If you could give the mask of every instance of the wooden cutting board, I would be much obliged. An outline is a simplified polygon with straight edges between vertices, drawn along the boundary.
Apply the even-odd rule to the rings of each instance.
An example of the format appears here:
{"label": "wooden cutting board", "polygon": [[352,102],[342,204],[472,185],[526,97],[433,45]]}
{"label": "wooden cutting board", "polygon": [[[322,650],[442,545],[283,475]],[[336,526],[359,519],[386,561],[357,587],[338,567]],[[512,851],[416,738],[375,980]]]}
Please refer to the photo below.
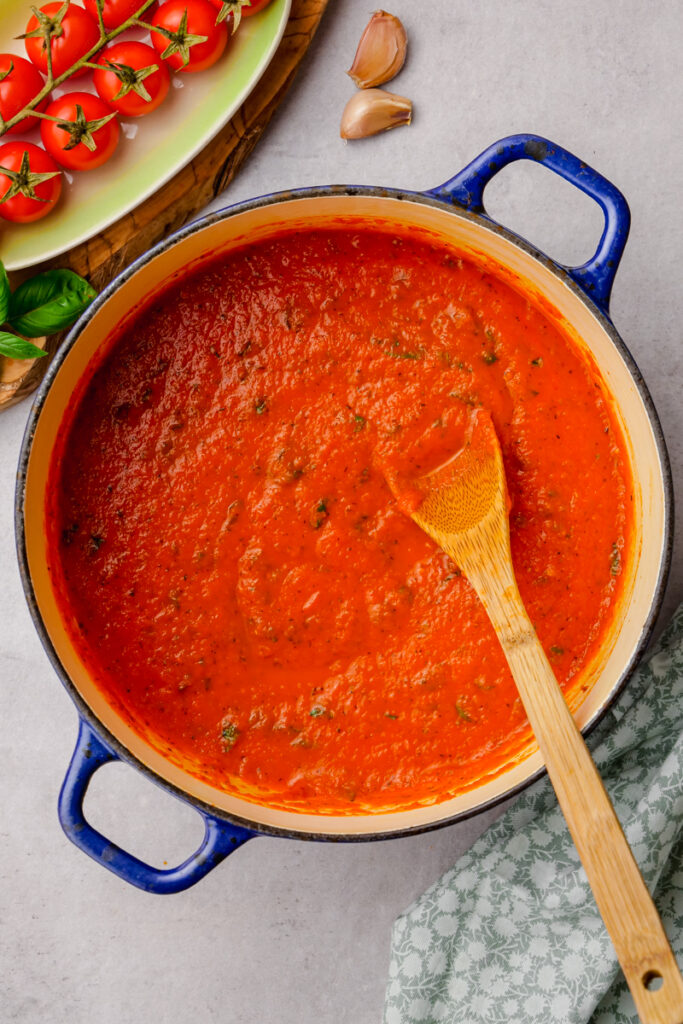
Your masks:
{"label": "wooden cutting board", "polygon": [[[34,273],[54,267],[68,267],[87,278],[98,291],[111,281],[122,269],[165,236],[179,228],[225,189],[254,147],[292,83],[301,62],[312,40],[329,0],[293,0],[290,16],[282,39],[274,57],[259,83],[232,119],[197,156],[157,193],[102,232],[54,259],[10,275],[10,281],[13,287]],[[19,401],[35,390],[46,371],[50,357],[34,361],[9,360],[0,358],[0,411]],[[65,336],[64,332],[47,338],[44,345],[51,357]]]}

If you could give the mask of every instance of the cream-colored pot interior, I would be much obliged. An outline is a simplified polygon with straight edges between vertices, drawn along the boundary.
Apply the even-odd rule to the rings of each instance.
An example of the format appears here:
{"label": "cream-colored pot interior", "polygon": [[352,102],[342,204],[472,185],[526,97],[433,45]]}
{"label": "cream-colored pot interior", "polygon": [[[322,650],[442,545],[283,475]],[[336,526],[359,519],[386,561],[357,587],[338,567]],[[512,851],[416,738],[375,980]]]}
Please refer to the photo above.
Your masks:
{"label": "cream-colored pot interior", "polygon": [[586,678],[591,685],[575,713],[581,728],[593,721],[618,687],[630,665],[648,623],[665,558],[666,514],[665,474],[653,428],[644,401],[620,351],[610,337],[608,325],[596,315],[564,276],[479,219],[442,205],[368,194],[353,195],[324,193],[239,209],[190,233],[141,266],[111,294],[81,330],[54,377],[38,419],[27,468],[24,515],[28,567],[41,618],[66,675],[107,732],[157,776],[197,800],[231,816],[267,828],[344,837],[368,835],[424,827],[476,810],[524,783],[542,766],[537,751],[471,790],[440,804],[403,811],[369,815],[321,816],[276,810],[221,792],[171,764],[142,740],[118,715],[95,686],[66,635],[46,568],[45,490],[53,443],[59,422],[89,361],[115,326],[184,269],[237,246],[282,232],[349,221],[388,230],[426,232],[474,259],[495,263],[503,277],[532,297],[541,295],[556,311],[563,328],[596,364],[613,399],[614,410],[623,430],[635,484],[635,551],[625,579],[625,596],[616,614],[614,627]]}

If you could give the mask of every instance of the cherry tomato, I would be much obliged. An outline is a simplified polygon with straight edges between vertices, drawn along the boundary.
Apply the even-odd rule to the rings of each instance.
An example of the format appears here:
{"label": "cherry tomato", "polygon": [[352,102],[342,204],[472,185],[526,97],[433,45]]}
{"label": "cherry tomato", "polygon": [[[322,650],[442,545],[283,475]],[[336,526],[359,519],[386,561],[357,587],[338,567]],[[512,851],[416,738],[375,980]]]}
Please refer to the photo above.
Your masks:
{"label": "cherry tomato", "polygon": [[[74,170],[88,170],[100,166],[109,159],[116,147],[120,136],[120,128],[112,111],[98,96],[83,92],[73,92],[64,95],[50,104],[46,111],[47,115],[58,118],[60,123],[49,120],[41,120],[41,139],[47,151],[61,166]],[[59,126],[71,122],[69,127]]]}
{"label": "cherry tomato", "polygon": [[61,193],[62,183],[60,170],[50,156],[39,146],[21,141],[11,141],[0,147],[0,217],[16,223],[28,223],[39,219],[51,212]]}
{"label": "cherry tomato", "polygon": [[245,17],[249,17],[260,12],[263,9],[272,1],[270,0],[251,0],[251,6],[244,6],[242,10],[242,15]]}
{"label": "cherry tomato", "polygon": [[208,0],[169,0],[161,4],[151,24],[161,31],[152,31],[151,37],[154,47],[172,69],[184,72],[199,72],[211,66],[222,56],[228,37],[226,22],[216,23],[216,10]]}
{"label": "cherry tomato", "polygon": [[[0,54],[0,113],[6,122],[20,111],[38,94],[45,84],[43,78],[33,64],[24,58],[13,54]],[[33,117],[26,117],[8,130],[10,134],[22,133],[31,129],[38,119]],[[47,96],[37,107],[43,111],[48,101]]]}
{"label": "cherry tomato", "polygon": [[[64,9],[64,3],[52,2],[46,4],[29,19],[24,38],[25,46],[29,59],[44,75],[48,72],[47,51],[44,38],[39,31],[37,35],[32,34],[43,26],[49,27],[52,31],[50,46],[52,57],[52,69],[54,77],[58,77],[95,46],[101,37],[98,25],[83,8],[69,2]],[[73,78],[89,72],[86,67],[75,73]]]}
{"label": "cherry tomato", "polygon": [[[104,24],[107,29],[117,28],[139,11],[145,0],[104,0],[103,7],[103,18]],[[98,21],[97,0],[84,0],[84,6],[94,20]],[[153,14],[156,4],[152,4],[140,17],[147,21]]]}
{"label": "cherry tomato", "polygon": [[135,117],[142,116],[156,109],[164,100],[169,90],[170,78],[168,69],[151,46],[138,42],[127,41],[119,43],[104,50],[99,57],[99,63],[105,68],[115,65],[117,70],[96,70],[93,74],[93,83],[99,96],[112,109],[125,116]]}

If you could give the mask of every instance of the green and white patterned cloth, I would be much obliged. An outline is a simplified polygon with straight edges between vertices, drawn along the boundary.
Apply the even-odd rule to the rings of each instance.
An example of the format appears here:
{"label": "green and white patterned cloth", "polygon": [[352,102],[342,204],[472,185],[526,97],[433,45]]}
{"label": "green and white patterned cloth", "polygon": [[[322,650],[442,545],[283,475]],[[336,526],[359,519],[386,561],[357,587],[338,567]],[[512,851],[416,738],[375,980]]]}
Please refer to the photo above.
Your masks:
{"label": "green and white patterned cloth", "polygon": [[[402,915],[393,927],[390,973],[385,1002],[384,1024],[584,1024],[636,1024],[637,1014],[548,779],[537,782],[482,836],[465,856]],[[589,744],[629,841],[656,902],[680,964],[683,956],[683,613],[682,605],[649,660],[639,668],[621,698],[593,734]]]}

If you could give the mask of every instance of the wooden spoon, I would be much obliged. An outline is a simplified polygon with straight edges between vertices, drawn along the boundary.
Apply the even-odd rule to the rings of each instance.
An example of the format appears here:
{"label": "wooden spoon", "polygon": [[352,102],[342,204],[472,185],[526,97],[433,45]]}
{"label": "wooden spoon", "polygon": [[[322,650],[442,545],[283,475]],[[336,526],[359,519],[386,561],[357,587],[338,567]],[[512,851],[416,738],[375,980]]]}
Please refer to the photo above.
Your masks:
{"label": "wooden spoon", "polygon": [[473,414],[464,448],[436,470],[403,486],[398,478],[387,471],[387,479],[403,510],[450,556],[468,578],[485,607],[506,656],[561,807],[642,1021],[646,1024],[683,1024],[683,981],[659,917],[600,778],[525,609],[516,584],[511,554],[508,518],[509,503],[500,446],[489,414],[479,409]]}

